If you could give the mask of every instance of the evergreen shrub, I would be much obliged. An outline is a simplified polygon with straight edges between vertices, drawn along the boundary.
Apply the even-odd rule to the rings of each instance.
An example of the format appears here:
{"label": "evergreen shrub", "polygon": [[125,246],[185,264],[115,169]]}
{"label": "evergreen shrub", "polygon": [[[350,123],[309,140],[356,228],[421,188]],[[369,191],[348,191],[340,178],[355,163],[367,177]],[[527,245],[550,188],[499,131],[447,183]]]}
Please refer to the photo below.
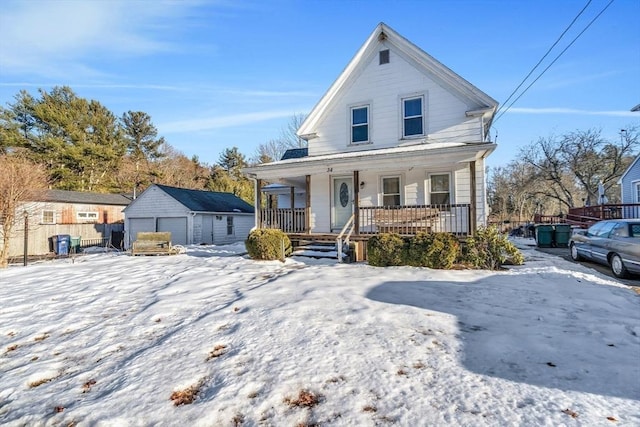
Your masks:
{"label": "evergreen shrub", "polygon": [[[276,229],[256,229],[251,231],[245,243],[246,248],[249,255],[252,259],[261,260],[279,260],[284,261],[284,257],[289,256],[292,252],[292,247],[290,239],[283,231]],[[283,243],[284,241],[284,255],[282,249]]]}
{"label": "evergreen shrub", "polygon": [[374,236],[369,239],[367,243],[367,255],[368,263],[373,266],[379,266],[381,267],[406,265],[406,242],[400,235],[393,233],[384,233]]}
{"label": "evergreen shrub", "polygon": [[468,239],[461,252],[461,262],[476,268],[482,269],[499,270],[504,264],[520,265],[524,263],[524,258],[520,251],[508,239],[506,235],[500,233],[496,227],[490,227],[488,228],[481,228],[477,230],[476,234]]}
{"label": "evergreen shrub", "polygon": [[458,239],[453,235],[449,233],[428,233],[422,232],[415,235],[409,242],[408,255],[407,260],[409,265],[420,267],[426,267],[436,269],[451,269],[459,256],[460,246]]}

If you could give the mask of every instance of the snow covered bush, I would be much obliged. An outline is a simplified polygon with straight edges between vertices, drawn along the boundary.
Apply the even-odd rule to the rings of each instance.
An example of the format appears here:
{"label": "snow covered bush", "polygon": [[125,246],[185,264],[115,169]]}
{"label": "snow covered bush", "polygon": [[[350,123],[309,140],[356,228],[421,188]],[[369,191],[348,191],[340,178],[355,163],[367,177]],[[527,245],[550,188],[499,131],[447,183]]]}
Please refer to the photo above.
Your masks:
{"label": "snow covered bush", "polygon": [[421,232],[416,235],[409,241],[408,258],[408,264],[413,266],[440,269],[451,269],[459,256],[460,246],[458,239],[450,233],[427,233]]}
{"label": "snow covered bush", "polygon": [[276,229],[257,229],[252,231],[245,242],[246,249],[249,255],[252,259],[263,260],[280,260],[284,261],[284,258],[290,255],[292,251],[292,247],[290,239],[283,231]]}
{"label": "snow covered bush", "polygon": [[383,233],[370,238],[367,243],[367,257],[369,265],[385,267],[386,266],[395,266],[406,265],[406,242],[400,235],[393,233]]}
{"label": "snow covered bush", "polygon": [[496,227],[479,228],[475,235],[467,239],[462,251],[461,262],[476,268],[495,270],[499,269],[506,264],[520,265],[524,263],[524,257],[517,248],[508,239],[506,235],[500,233]]}

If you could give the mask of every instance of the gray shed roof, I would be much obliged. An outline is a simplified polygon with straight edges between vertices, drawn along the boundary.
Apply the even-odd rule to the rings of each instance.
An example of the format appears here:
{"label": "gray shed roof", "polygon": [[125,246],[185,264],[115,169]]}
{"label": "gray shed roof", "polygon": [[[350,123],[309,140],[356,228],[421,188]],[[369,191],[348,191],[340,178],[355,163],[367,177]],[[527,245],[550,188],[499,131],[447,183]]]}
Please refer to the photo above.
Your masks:
{"label": "gray shed roof", "polygon": [[83,204],[102,205],[110,205],[127,206],[131,201],[131,199],[121,194],[116,194],[94,193],[73,191],[59,190],[47,190],[39,201]]}
{"label": "gray shed roof", "polygon": [[231,193],[186,189],[157,184],[154,184],[159,188],[185,206],[192,211],[199,212],[226,212],[249,213],[254,213],[254,208],[250,204]]}

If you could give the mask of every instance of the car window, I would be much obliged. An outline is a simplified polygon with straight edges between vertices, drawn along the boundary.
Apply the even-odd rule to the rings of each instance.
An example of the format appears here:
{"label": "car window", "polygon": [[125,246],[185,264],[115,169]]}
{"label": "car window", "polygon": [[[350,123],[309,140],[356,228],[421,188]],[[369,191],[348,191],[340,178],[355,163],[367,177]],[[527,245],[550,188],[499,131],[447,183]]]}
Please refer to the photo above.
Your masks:
{"label": "car window", "polygon": [[603,222],[601,227],[596,231],[596,236],[599,237],[607,237],[613,228],[616,224],[615,222]]}
{"label": "car window", "polygon": [[602,227],[603,223],[601,222],[599,222],[595,224],[588,228],[586,235],[589,236],[593,236],[597,235],[597,234]]}
{"label": "car window", "polygon": [[640,237],[640,224],[631,224],[631,236],[634,237]]}
{"label": "car window", "polygon": [[612,235],[620,237],[628,237],[629,235],[629,227],[627,223],[617,223],[614,227],[611,234]]}

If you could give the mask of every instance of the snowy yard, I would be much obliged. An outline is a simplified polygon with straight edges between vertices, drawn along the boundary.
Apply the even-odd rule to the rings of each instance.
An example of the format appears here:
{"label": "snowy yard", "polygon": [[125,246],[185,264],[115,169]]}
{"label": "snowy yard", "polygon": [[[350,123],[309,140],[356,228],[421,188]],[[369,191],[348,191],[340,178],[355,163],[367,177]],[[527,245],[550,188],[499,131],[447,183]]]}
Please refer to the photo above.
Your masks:
{"label": "snowy yard", "polygon": [[280,262],[255,262],[237,254],[245,249],[242,245],[188,248],[188,253],[169,257],[132,257],[122,254],[96,254],[0,270],[0,425],[145,426],[149,425],[256,426],[431,426],[536,425],[640,426],[640,296],[625,286],[577,264],[525,247],[526,265],[500,272],[478,271],[443,271],[415,268],[376,268],[361,264],[340,264],[296,258]]}

